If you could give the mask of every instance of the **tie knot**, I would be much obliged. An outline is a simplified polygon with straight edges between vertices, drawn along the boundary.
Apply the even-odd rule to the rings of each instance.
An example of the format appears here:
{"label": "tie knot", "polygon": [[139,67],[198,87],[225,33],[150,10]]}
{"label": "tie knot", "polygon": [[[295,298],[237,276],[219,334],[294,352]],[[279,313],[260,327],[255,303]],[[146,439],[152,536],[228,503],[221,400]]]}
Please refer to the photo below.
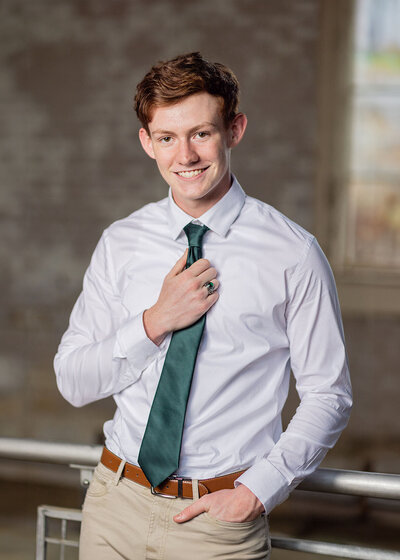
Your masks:
{"label": "tie knot", "polygon": [[189,223],[183,228],[186,234],[188,241],[190,247],[202,247],[202,240],[204,235],[209,228],[205,225],[201,226],[193,223]]}

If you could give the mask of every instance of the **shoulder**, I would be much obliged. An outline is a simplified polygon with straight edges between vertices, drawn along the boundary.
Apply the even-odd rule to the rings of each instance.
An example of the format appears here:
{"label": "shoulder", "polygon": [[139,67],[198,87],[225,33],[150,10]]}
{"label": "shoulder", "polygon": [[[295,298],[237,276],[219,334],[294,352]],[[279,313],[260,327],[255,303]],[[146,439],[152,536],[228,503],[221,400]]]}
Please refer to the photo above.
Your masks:
{"label": "shoulder", "polygon": [[142,224],[152,223],[156,223],[161,219],[166,219],[166,213],[168,198],[165,198],[156,202],[152,202],[147,204],[133,212],[129,215],[123,218],[117,220],[110,225],[107,229],[108,232],[118,231],[120,229],[138,226]]}
{"label": "shoulder", "polygon": [[266,237],[283,250],[288,250],[295,253],[299,258],[304,257],[310,248],[315,242],[315,236],[272,206],[251,196],[246,196],[245,204],[242,211],[244,219],[256,229],[259,230],[259,234]]}
{"label": "shoulder", "polygon": [[158,202],[150,203],[135,211],[128,216],[115,221],[103,231],[92,257],[92,264],[107,262],[109,266],[118,268],[125,265],[137,252],[141,247],[145,247],[151,237],[158,232],[164,233],[168,230],[167,209],[167,198]]}
{"label": "shoulder", "polygon": [[270,205],[255,198],[247,196],[243,210],[243,221],[247,226],[248,236],[268,251],[269,258],[273,259],[275,265],[284,269],[288,278],[295,282],[307,277],[311,274],[327,283],[332,283],[333,277],[329,263],[314,235]]}
{"label": "shoulder", "polygon": [[153,228],[159,227],[167,223],[167,207],[168,197],[157,202],[149,203],[125,217],[114,222],[103,232],[103,236],[110,241],[116,242],[127,237],[132,238],[140,237],[144,233],[149,231]]}

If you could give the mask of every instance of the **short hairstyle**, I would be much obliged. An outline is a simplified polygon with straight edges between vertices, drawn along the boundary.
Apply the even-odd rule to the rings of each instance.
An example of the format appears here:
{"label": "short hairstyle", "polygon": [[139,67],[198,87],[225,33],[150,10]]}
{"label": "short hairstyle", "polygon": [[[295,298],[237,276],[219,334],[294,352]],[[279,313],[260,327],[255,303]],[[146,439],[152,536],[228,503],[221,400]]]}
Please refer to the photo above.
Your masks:
{"label": "short hairstyle", "polygon": [[134,108],[138,117],[146,131],[149,132],[148,124],[152,119],[152,112],[154,108],[162,106],[172,105],[189,96],[197,93],[206,92],[222,99],[222,115],[226,128],[237,114],[239,102],[239,83],[232,70],[220,63],[212,63],[207,60],[198,52],[194,52],[178,56],[168,61],[162,61],[155,65],[151,69],[137,86],[134,102]]}

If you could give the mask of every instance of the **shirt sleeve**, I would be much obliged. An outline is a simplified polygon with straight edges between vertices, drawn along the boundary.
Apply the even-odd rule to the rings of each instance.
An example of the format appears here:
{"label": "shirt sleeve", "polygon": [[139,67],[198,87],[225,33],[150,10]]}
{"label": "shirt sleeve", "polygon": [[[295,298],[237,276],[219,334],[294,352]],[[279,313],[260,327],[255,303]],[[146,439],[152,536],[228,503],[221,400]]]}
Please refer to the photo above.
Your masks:
{"label": "shirt sleeve", "polygon": [[143,324],[142,313],[133,317],[122,303],[116,285],[113,265],[106,229],[93,254],[90,265],[84,276],[83,289],[72,311],[68,328],[63,336],[54,361],[54,365],[58,387],[65,399],[75,406],[80,406],[113,395],[139,379],[146,368],[157,356],[163,346],[158,347],[147,337]]}
{"label": "shirt sleeve", "polygon": [[334,279],[328,261],[314,238],[290,280],[289,301],[286,311],[287,332],[290,348],[291,365],[300,399],[300,403],[290,423],[268,455],[245,472],[236,482],[245,484],[262,502],[267,513],[287,498],[292,489],[316,469],[329,449],[333,447],[347,424],[352,403],[351,388],[340,311]]}

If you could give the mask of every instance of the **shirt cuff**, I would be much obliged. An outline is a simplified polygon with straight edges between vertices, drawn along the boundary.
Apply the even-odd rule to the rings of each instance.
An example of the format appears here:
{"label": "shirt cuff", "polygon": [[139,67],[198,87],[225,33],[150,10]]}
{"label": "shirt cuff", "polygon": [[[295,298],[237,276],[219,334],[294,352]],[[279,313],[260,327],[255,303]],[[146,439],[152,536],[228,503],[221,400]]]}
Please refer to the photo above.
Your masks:
{"label": "shirt cuff", "polygon": [[129,363],[131,370],[139,377],[152,361],[155,357],[165,346],[165,339],[159,347],[148,338],[143,325],[143,313],[140,313],[118,330],[116,334],[116,341],[113,353],[113,358],[127,359]]}
{"label": "shirt cuff", "polygon": [[287,499],[290,493],[288,480],[266,459],[263,459],[245,471],[235,482],[235,488],[241,483],[248,487],[264,505],[265,511],[268,514],[280,503]]}

